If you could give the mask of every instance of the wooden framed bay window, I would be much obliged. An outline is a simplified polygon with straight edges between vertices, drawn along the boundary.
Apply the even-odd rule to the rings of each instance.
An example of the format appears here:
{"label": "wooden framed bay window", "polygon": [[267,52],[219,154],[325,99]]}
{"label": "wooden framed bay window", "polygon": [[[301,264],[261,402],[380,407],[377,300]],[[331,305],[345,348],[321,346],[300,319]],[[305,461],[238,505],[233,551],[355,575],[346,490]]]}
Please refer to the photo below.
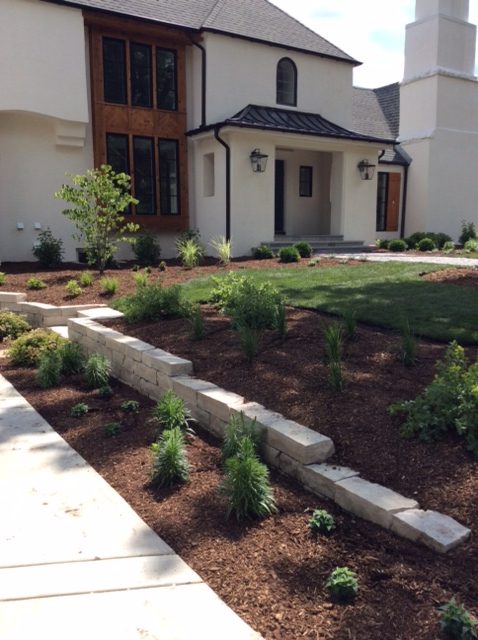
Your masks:
{"label": "wooden framed bay window", "polygon": [[110,164],[114,170],[128,173],[132,180],[132,193],[139,202],[126,212],[140,224],[157,232],[170,232],[183,231],[189,228],[187,178],[185,50],[190,41],[182,31],[158,25],[140,24],[129,19],[85,12],[85,21],[89,29],[95,165]]}

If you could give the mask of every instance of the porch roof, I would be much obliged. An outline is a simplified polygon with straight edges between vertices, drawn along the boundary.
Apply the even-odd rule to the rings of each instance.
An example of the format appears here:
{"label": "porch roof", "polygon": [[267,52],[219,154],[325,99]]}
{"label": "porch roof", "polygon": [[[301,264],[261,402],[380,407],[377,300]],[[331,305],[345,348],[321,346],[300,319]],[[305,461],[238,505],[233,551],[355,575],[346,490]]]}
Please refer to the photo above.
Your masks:
{"label": "porch roof", "polygon": [[395,142],[392,138],[381,138],[349,130],[324,118],[319,114],[289,110],[280,108],[252,105],[248,105],[235,115],[220,122],[195,129],[188,132],[190,136],[215,129],[219,129],[225,126],[304,135],[373,143],[381,143],[394,146]]}

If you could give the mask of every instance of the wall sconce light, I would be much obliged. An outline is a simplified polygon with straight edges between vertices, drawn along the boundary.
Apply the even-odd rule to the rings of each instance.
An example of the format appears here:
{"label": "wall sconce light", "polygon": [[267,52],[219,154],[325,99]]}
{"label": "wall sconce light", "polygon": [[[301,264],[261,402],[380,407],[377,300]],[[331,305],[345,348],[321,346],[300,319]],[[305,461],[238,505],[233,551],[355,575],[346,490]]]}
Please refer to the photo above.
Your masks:
{"label": "wall sconce light", "polygon": [[250,157],[251,164],[253,172],[260,173],[265,172],[267,164],[268,155],[261,153],[260,149],[256,148],[251,152]]}
{"label": "wall sconce light", "polygon": [[361,180],[373,180],[376,165],[370,163],[365,159],[358,164],[358,168],[360,172]]}

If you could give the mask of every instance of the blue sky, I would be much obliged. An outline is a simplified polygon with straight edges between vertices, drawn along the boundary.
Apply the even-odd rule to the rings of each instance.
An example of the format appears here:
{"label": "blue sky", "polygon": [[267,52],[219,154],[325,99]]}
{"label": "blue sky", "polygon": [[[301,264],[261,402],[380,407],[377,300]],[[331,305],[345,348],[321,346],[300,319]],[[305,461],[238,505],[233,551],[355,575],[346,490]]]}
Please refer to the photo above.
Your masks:
{"label": "blue sky", "polygon": [[[354,82],[355,86],[372,87],[382,86],[403,79],[403,60],[405,25],[414,19],[415,0],[270,0],[275,4],[342,49],[364,64],[354,71]],[[470,0],[470,21],[478,24],[478,0]]]}

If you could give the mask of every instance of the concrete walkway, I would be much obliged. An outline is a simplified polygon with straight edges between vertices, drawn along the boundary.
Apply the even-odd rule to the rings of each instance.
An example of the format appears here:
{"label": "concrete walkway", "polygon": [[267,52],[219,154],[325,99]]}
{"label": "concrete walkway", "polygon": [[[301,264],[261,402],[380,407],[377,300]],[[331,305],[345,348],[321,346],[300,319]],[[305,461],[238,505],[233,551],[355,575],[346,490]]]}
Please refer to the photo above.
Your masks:
{"label": "concrete walkway", "polygon": [[478,259],[465,258],[442,256],[437,256],[425,253],[419,256],[415,255],[411,256],[393,252],[376,254],[372,253],[358,253],[320,254],[341,259],[353,259],[362,261],[381,262],[388,262],[392,261],[410,263],[425,263],[452,266],[473,268],[478,267]]}
{"label": "concrete walkway", "polygon": [[36,637],[52,640],[204,640],[256,640],[261,637],[232,612],[186,563],[146,525],[121,497],[63,440],[4,378],[0,375],[0,639],[5,640],[23,640]]}

